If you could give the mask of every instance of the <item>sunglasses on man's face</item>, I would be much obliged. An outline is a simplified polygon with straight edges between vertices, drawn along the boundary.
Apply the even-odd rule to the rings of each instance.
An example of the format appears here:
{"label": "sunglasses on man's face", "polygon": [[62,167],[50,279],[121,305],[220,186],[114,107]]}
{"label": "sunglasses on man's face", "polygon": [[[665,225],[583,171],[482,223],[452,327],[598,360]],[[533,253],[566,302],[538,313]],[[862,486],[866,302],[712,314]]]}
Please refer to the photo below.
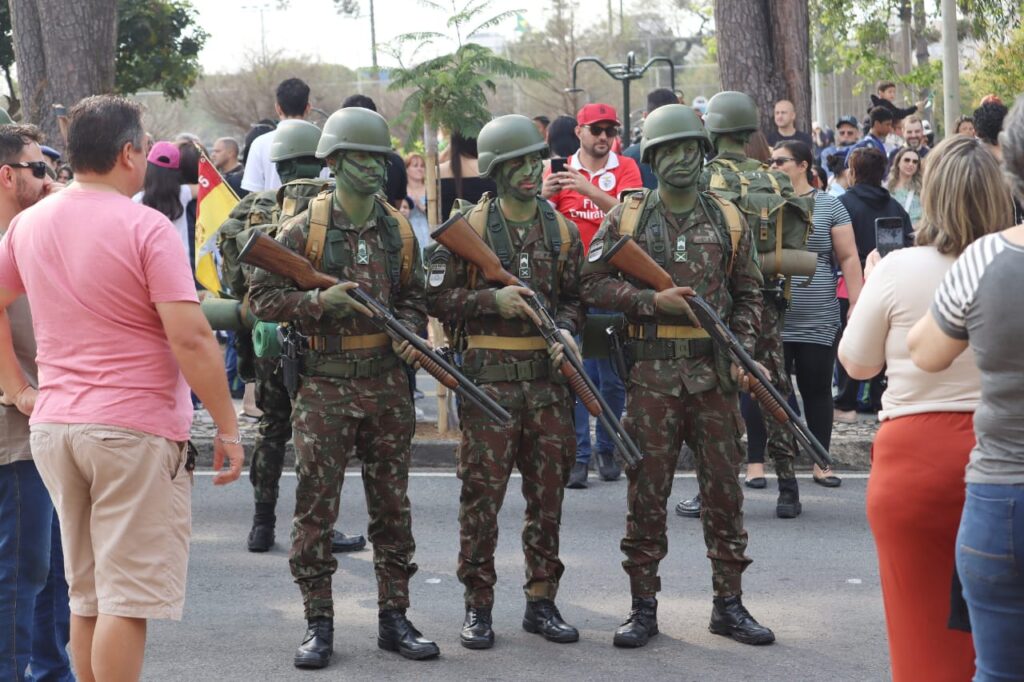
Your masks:
{"label": "sunglasses on man's face", "polygon": [[34,178],[41,179],[47,176],[54,180],[55,173],[45,162],[39,161],[33,162],[22,162],[3,164],[13,168],[19,168],[30,169]]}
{"label": "sunglasses on man's face", "polygon": [[619,130],[618,126],[610,125],[612,126],[606,126],[588,125],[586,126],[595,137],[598,137],[605,133],[609,138],[613,138],[619,136]]}

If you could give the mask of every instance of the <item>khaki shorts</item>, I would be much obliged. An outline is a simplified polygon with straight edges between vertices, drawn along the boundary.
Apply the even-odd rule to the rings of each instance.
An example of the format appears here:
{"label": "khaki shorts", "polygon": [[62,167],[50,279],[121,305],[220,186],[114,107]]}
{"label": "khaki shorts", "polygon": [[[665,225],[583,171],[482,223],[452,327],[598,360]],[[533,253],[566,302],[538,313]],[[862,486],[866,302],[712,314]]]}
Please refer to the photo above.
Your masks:
{"label": "khaki shorts", "polygon": [[126,428],[93,424],[38,424],[31,426],[31,447],[34,461],[54,503],[60,522],[71,613],[89,618],[100,614],[149,619],[181,619],[184,601],[191,523],[191,498],[192,476],[185,470],[186,444]]}

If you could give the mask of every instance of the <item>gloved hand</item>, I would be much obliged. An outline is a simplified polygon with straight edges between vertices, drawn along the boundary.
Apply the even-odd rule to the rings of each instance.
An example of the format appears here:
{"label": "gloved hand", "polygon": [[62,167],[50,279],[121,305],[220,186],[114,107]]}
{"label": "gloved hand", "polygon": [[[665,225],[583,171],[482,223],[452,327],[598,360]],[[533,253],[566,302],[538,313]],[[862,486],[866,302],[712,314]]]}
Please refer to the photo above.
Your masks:
{"label": "gloved hand", "polygon": [[695,327],[700,327],[699,321],[688,304],[686,297],[697,295],[691,287],[674,287],[656,293],[654,299],[656,310],[665,314],[675,316],[684,315],[689,318]]}
{"label": "gloved hand", "polygon": [[392,346],[394,351],[401,359],[405,363],[411,365],[416,369],[420,369],[420,364],[418,361],[418,354],[417,350],[409,341],[405,340],[401,341],[392,340]]}
{"label": "gloved hand", "polygon": [[[749,393],[751,384],[756,379],[744,369],[738,365],[734,364],[730,368],[730,373],[732,378],[741,390]],[[755,364],[762,374],[770,381],[772,380],[770,372],[760,363],[755,361]]]}
{"label": "gloved hand", "polygon": [[339,283],[319,293],[319,300],[322,306],[328,310],[336,317],[347,317],[356,312],[368,316],[372,316],[371,311],[351,297],[348,292],[359,285],[355,282],[348,281]]}
{"label": "gloved hand", "polygon": [[560,367],[564,360],[565,347],[567,347],[574,353],[576,357],[580,357],[579,349],[572,335],[567,330],[561,329],[559,331],[563,340],[561,343],[552,344],[548,349],[549,358],[550,358],[555,367]]}
{"label": "gloved hand", "polygon": [[499,314],[506,319],[519,318],[532,320],[535,324],[540,324],[540,319],[523,298],[525,296],[533,296],[534,294],[530,289],[521,286],[509,285],[497,291],[495,299]]}

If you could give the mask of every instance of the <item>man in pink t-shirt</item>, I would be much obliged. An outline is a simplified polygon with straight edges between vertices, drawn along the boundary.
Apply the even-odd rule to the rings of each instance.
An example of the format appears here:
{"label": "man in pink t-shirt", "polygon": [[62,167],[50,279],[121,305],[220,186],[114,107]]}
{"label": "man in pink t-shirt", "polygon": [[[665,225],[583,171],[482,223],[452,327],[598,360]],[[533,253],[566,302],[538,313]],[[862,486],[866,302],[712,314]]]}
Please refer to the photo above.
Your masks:
{"label": "man in pink t-shirt", "polygon": [[25,293],[32,311],[39,371],[38,398],[14,357],[6,313],[0,313],[0,387],[30,419],[32,455],[56,507],[61,524],[72,616],[71,649],[78,680],[137,679],[141,673],[147,618],[181,619],[189,544],[191,478],[186,455],[192,415],[189,385],[205,404],[218,428],[214,456],[215,469],[228,457],[231,469],[217,473],[215,485],[238,479],[244,457],[218,345],[199,308],[185,248],[167,218],[129,199],[142,186],[146,165],[145,137],[138,106],[120,97],[98,96],[82,100],[69,114],[68,155],[77,180],[71,188],[47,198],[17,215],[0,244],[0,310]]}

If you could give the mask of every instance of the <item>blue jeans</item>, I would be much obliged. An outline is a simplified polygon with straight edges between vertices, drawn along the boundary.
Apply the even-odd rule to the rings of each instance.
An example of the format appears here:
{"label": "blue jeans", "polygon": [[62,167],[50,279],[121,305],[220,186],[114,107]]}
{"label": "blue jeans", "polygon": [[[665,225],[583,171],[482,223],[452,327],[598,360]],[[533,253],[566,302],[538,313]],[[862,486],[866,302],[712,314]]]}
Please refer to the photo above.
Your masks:
{"label": "blue jeans", "polygon": [[0,680],[34,681],[39,680],[55,681],[74,680],[68,661],[69,622],[68,589],[64,576],[59,528],[49,495],[32,461],[20,461],[0,467]]}
{"label": "blue jeans", "polygon": [[[611,361],[607,359],[586,359],[584,363],[584,369],[616,416],[621,418],[625,402],[625,388],[622,380],[615,371]],[[577,399],[575,403],[574,417],[576,434],[576,460],[581,463],[588,464],[591,454],[590,415],[585,406]],[[600,453],[614,453],[615,445],[599,421],[596,428],[596,450]]]}
{"label": "blue jeans", "polygon": [[957,539],[956,562],[970,616],[976,654],[976,682],[1024,681],[1024,485],[995,485],[970,483],[967,487],[967,494]]}

